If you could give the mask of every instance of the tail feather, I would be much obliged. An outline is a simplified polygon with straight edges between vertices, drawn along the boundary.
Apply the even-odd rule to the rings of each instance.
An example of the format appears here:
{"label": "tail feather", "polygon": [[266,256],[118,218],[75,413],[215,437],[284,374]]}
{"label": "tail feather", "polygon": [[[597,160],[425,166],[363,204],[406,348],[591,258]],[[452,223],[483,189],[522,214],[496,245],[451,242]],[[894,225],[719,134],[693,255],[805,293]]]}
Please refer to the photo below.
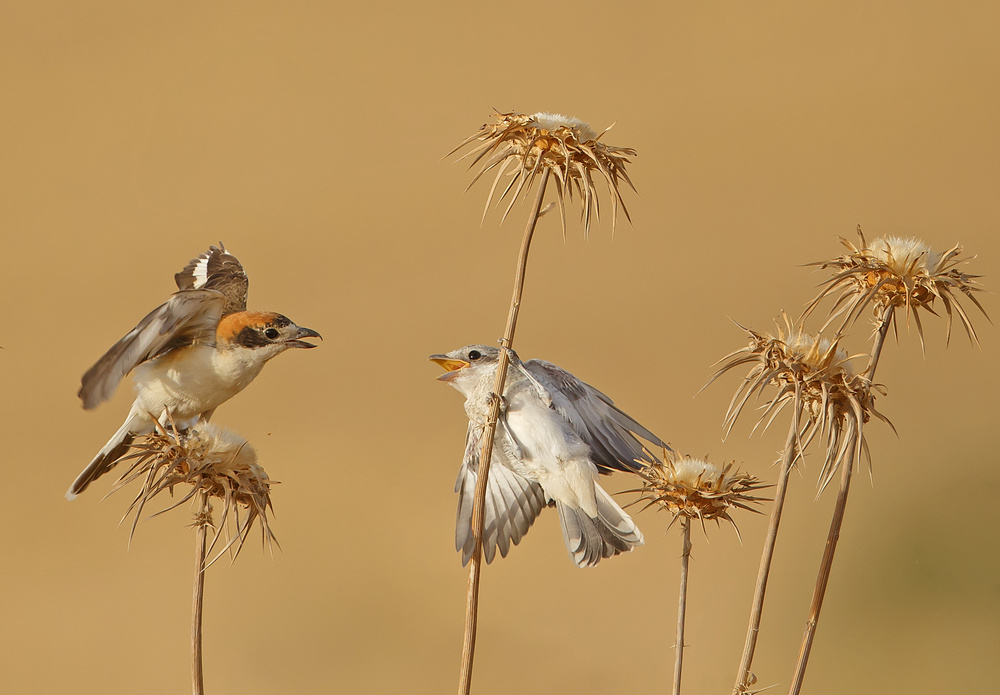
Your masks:
{"label": "tail feather", "polygon": [[644,543],[641,532],[631,519],[602,487],[595,485],[598,517],[592,518],[581,509],[571,507],[561,502],[557,504],[565,544],[575,564],[580,567],[588,567],[596,565],[601,559],[627,552]]}
{"label": "tail feather", "polygon": [[614,500],[609,493],[599,485],[595,485],[598,515],[603,523],[603,528],[608,531],[608,537],[616,538],[622,550],[621,552],[629,551],[633,548],[644,544],[644,539],[641,532],[634,522],[628,515]]}
{"label": "tail feather", "polygon": [[594,520],[581,510],[557,501],[556,507],[558,511],[565,544],[575,564],[580,567],[587,567],[596,565],[603,555],[604,545],[601,535]]}
{"label": "tail feather", "polygon": [[120,428],[102,448],[90,463],[76,478],[66,493],[66,499],[72,501],[94,481],[109,471],[116,465],[120,458],[126,454],[136,436],[150,430],[150,426],[143,427],[141,422],[143,418],[134,409]]}

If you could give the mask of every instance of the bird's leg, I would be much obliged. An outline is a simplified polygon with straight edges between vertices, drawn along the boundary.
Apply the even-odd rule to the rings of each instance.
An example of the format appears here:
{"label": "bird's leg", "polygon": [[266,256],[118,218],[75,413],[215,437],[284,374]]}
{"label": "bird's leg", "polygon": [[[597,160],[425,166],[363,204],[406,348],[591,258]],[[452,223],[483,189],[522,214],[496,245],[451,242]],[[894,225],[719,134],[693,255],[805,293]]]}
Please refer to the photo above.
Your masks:
{"label": "bird's leg", "polygon": [[507,451],[514,459],[519,460],[523,458],[523,451],[515,434],[509,425],[508,419],[506,415],[506,411],[503,411],[498,421],[498,425],[505,436],[500,441]]}
{"label": "bird's leg", "polygon": [[501,445],[505,447],[507,453],[511,455],[516,459],[522,458],[522,450],[513,432],[509,426],[507,415],[509,405],[509,401],[505,396],[499,395],[491,391],[487,397],[488,406],[491,408],[499,400],[499,413],[497,421],[497,428],[506,436],[501,439]]}
{"label": "bird's leg", "polygon": [[517,367],[522,374],[524,375],[534,388],[537,395],[547,407],[552,407],[551,397],[547,389],[524,367],[523,363],[518,363]]}
{"label": "bird's leg", "polygon": [[506,413],[508,406],[508,401],[506,397],[502,395],[499,395],[492,391],[487,394],[487,406],[491,409],[496,402],[499,401],[499,411],[502,417]]}
{"label": "bird's leg", "polygon": [[179,435],[178,428],[169,406],[166,406],[157,422],[166,429],[169,427],[169,430],[173,432],[174,438],[177,439]]}

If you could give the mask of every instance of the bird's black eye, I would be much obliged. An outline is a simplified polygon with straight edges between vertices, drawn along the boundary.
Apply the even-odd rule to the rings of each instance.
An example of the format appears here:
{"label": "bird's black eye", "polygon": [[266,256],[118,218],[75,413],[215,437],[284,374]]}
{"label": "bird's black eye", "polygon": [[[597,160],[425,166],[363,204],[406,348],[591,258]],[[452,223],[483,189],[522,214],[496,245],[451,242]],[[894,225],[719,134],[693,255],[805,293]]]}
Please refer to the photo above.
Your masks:
{"label": "bird's black eye", "polygon": [[470,360],[475,360],[479,359],[482,355],[479,351],[475,350],[471,350],[468,355]]}
{"label": "bird's black eye", "polygon": [[269,328],[264,331],[264,334],[268,339],[273,340],[279,336],[279,332],[273,328]]}

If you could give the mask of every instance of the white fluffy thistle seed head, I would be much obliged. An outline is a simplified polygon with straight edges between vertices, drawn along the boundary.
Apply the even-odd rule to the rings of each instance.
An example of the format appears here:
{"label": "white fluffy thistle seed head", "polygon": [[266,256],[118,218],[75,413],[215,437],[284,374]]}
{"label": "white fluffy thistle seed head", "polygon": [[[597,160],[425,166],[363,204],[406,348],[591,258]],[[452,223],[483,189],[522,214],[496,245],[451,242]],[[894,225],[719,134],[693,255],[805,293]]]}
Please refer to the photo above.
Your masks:
{"label": "white fluffy thistle seed head", "polygon": [[555,132],[562,128],[569,128],[578,142],[584,142],[595,141],[598,136],[588,123],[574,117],[544,112],[540,112],[530,115],[531,124],[538,129]]}
{"label": "white fluffy thistle seed head", "polygon": [[868,250],[873,258],[885,265],[887,269],[898,277],[904,277],[908,275],[921,275],[931,273],[937,266],[941,258],[941,253],[933,251],[926,243],[914,237],[887,236],[873,241]]}

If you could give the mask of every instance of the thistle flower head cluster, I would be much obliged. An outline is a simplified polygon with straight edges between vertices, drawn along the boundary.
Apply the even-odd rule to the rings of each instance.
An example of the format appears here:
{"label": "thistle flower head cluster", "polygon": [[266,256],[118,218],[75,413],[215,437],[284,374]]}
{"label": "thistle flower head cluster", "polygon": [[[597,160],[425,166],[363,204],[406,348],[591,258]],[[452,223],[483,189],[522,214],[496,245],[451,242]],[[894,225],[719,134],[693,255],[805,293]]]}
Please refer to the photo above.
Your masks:
{"label": "thistle flower head cluster", "polygon": [[825,297],[836,297],[828,323],[843,314],[845,327],[857,319],[866,306],[871,305],[880,321],[888,310],[904,309],[908,322],[913,317],[922,345],[923,339],[920,310],[935,314],[934,303],[939,300],[947,315],[947,336],[950,341],[953,313],[957,314],[971,341],[978,344],[978,338],[970,318],[959,300],[963,295],[986,315],[973,293],[982,291],[976,281],[979,276],[964,273],[959,268],[972,259],[962,257],[962,247],[957,245],[945,252],[936,252],[919,239],[890,236],[867,242],[859,226],[860,245],[841,239],[849,253],[834,259],[811,264],[835,270],[832,278],[824,283],[821,291],[808,307],[804,316],[808,316]]}
{"label": "thistle flower head cluster", "polygon": [[793,326],[786,314],[783,323],[776,323],[777,331],[774,335],[745,329],[749,339],[746,347],[723,358],[712,381],[730,370],[748,364],[750,368],[733,398],[725,417],[725,427],[727,436],[750,399],[759,399],[767,389],[775,390],[761,407],[763,412],[754,427],[754,431],[762,425],[765,430],[785,406],[792,404],[799,459],[817,434],[825,438],[826,454],[819,484],[821,491],[843,463],[853,464],[867,448],[862,428],[872,415],[889,423],[876,409],[874,392],[881,392],[881,388],[872,384],[865,375],[856,373],[850,363],[851,358],[840,346],[840,336],[832,338],[804,333],[801,326]]}
{"label": "thistle flower head cluster", "polygon": [[134,451],[122,460],[131,459],[132,463],[115,484],[113,492],[136,480],[142,479],[142,487],[124,516],[134,515],[130,539],[146,504],[165,491],[173,492],[174,487],[181,485],[192,486],[181,499],[154,515],[162,514],[191,500],[200,490],[222,501],[223,510],[212,544],[213,549],[224,529],[229,538],[219,555],[231,549],[235,560],[255,520],[260,519],[263,537],[268,544],[276,543],[267,515],[271,507],[270,488],[273,483],[258,463],[256,452],[243,437],[208,423],[200,423],[195,427],[179,432],[161,427],[153,433],[139,437],[133,444]]}
{"label": "thistle flower head cluster", "polygon": [[752,493],[767,486],[749,474],[733,470],[733,463],[719,466],[706,460],[684,455],[668,450],[663,450],[663,461],[641,467],[638,471],[644,482],[640,491],[646,507],[657,506],[670,512],[674,521],[681,517],[700,520],[704,526],[704,522],[713,520],[720,524],[723,519],[731,523],[739,536],[739,531],[730,514],[735,508],[759,512],[749,505],[760,503],[763,498],[755,497]]}
{"label": "thistle flower head cluster", "polygon": [[611,195],[612,205],[612,230],[616,225],[619,204],[628,219],[628,211],[621,196],[619,185],[622,180],[635,190],[626,172],[626,166],[636,153],[633,149],[606,145],[599,140],[610,127],[598,135],[587,123],[578,119],[550,113],[525,114],[495,112],[495,122],[486,124],[456,147],[453,153],[474,142],[480,142],[461,158],[473,157],[470,167],[482,163],[469,188],[485,174],[495,170],[495,176],[483,213],[484,218],[505,175],[510,178],[497,201],[497,205],[509,197],[504,220],[523,192],[529,190],[537,175],[545,169],[558,179],[557,191],[561,222],[564,236],[566,232],[565,200],[578,196],[581,202],[581,216],[585,231],[588,235],[592,219],[600,213],[595,177],[603,178]]}

